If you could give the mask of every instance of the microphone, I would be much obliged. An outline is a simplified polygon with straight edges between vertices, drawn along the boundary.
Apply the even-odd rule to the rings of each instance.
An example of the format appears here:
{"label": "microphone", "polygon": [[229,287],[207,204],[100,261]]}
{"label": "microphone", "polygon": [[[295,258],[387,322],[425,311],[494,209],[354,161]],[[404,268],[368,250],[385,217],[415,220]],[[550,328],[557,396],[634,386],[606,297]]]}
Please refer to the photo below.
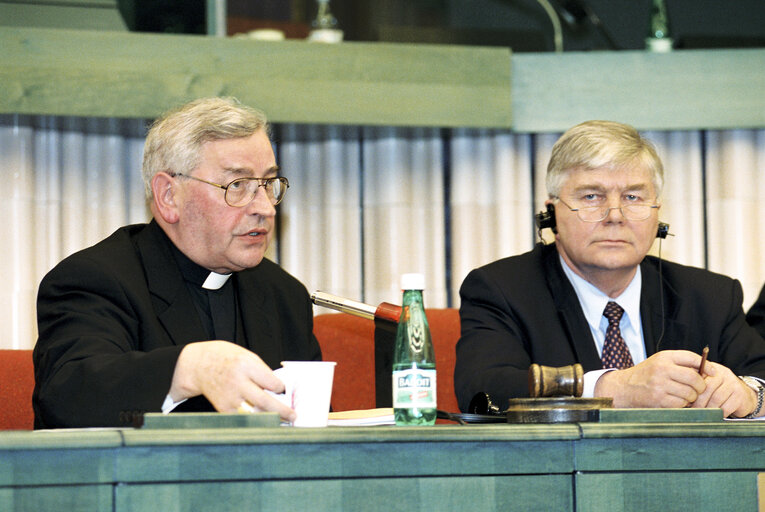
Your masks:
{"label": "microphone", "polygon": [[394,323],[398,323],[402,309],[401,307],[387,302],[381,302],[377,307],[364,303],[345,298],[319,291],[315,291],[311,296],[311,300],[315,305],[324,307],[368,319],[382,319]]}

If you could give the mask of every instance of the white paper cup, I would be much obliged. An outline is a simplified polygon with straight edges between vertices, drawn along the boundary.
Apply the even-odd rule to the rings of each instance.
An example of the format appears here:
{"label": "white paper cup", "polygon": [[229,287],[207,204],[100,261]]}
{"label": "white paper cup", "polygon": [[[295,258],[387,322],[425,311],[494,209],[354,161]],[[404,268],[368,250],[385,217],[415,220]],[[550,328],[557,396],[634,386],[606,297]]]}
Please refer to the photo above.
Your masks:
{"label": "white paper cup", "polygon": [[294,409],[297,415],[296,420],[291,424],[298,427],[323,427],[327,425],[333,381],[335,362],[319,361],[282,361],[282,367],[275,372],[285,385],[285,394],[288,400],[288,405]]}

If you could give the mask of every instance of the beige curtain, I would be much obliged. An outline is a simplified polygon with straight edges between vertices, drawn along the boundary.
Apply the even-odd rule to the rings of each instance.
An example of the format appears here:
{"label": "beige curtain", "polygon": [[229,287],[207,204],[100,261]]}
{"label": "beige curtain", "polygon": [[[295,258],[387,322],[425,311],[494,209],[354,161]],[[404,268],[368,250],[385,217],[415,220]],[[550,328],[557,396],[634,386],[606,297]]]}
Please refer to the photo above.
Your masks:
{"label": "beige curtain", "polygon": [[754,301],[765,280],[765,180],[765,130],[734,130],[722,132],[716,131],[707,133],[706,143],[707,151],[707,231],[708,265],[710,270],[733,276],[741,280],[744,287],[746,304]]}
{"label": "beige curtain", "polygon": [[[289,194],[279,209],[278,233],[269,254],[313,291],[320,290],[371,303],[400,301],[399,276],[407,271],[426,274],[425,302],[428,307],[458,306],[460,284],[471,268],[530,249],[537,238],[532,219],[545,200],[544,177],[549,154],[558,134],[515,134],[499,130],[284,125],[275,128],[277,158],[290,182]],[[4,243],[0,252],[0,348],[32,348],[36,339],[35,296],[41,277],[63,257],[99,241],[121,225],[149,220],[139,171],[146,122],[133,120],[0,115],[0,236]],[[765,192],[765,131],[736,130],[720,132],[649,132],[666,166],[666,182],[660,217],[675,235],[662,242],[661,253],[664,258],[721,272],[742,280],[747,307],[755,298],[765,278],[764,248],[765,208],[760,200]]]}

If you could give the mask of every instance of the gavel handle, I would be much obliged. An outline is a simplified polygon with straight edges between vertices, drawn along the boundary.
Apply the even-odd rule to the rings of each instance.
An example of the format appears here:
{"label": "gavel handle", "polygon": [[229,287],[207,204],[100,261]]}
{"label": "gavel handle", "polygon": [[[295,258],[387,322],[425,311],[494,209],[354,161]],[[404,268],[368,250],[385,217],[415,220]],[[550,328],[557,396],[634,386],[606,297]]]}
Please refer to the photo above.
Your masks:
{"label": "gavel handle", "polygon": [[339,311],[372,320],[377,319],[381,319],[396,323],[398,322],[401,312],[401,307],[396,305],[385,302],[380,303],[377,307],[360,302],[319,291],[315,291],[311,296],[311,301],[316,305]]}

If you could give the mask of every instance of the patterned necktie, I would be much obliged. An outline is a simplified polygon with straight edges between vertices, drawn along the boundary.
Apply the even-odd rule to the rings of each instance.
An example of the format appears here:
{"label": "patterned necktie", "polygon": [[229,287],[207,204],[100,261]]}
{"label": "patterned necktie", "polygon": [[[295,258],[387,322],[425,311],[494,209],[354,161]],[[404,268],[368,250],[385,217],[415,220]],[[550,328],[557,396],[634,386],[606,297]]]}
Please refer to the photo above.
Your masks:
{"label": "patterned necktie", "polygon": [[603,368],[610,368],[623,369],[632,367],[634,364],[630,352],[621,335],[619,324],[624,311],[616,302],[608,302],[603,313],[609,323],[606,332],[605,340],[602,352],[602,360]]}

